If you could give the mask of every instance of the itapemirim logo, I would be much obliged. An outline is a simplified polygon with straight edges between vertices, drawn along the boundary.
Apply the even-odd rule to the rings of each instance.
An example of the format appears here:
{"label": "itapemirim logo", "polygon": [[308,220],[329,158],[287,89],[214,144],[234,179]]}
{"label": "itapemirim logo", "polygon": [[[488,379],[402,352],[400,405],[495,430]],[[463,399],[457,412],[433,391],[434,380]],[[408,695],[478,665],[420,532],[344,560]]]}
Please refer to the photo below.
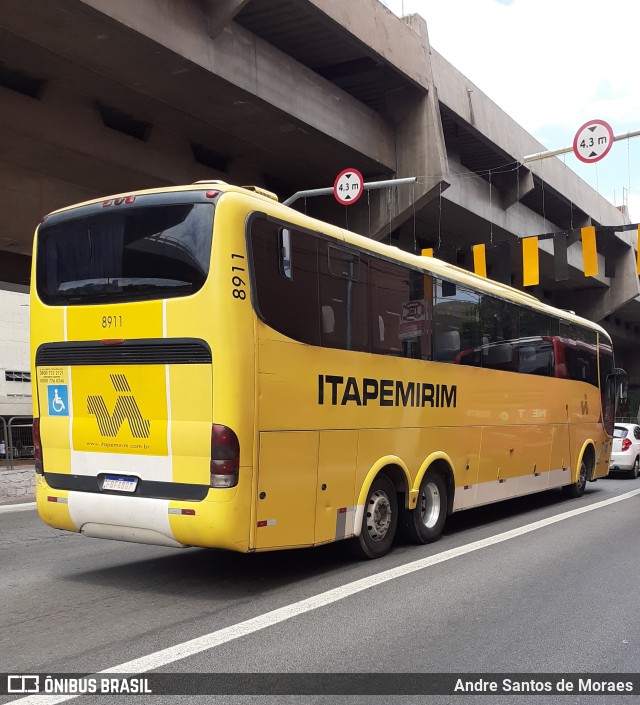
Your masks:
{"label": "itapemirim logo", "polygon": [[101,436],[113,438],[117,437],[121,427],[125,420],[128,422],[133,438],[150,438],[150,420],[143,418],[134,395],[130,393],[131,389],[129,383],[124,374],[110,374],[110,378],[114,388],[119,394],[112,413],[108,411],[104,398],[100,395],[88,395],[87,400],[87,407],[88,413],[95,416]]}

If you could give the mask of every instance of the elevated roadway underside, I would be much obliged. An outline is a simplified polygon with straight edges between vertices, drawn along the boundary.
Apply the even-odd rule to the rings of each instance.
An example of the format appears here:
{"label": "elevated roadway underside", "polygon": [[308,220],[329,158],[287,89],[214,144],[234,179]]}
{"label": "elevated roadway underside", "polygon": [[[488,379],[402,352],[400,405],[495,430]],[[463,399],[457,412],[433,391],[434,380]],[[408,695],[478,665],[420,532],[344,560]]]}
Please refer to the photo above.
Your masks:
{"label": "elevated roadway underside", "polygon": [[[626,217],[584,183],[558,159],[546,160],[543,180],[536,165],[522,165],[522,156],[544,148],[429,45],[427,24],[419,15],[399,19],[376,0],[183,0],[58,0],[0,0],[0,281],[27,285],[33,229],[43,215],[61,206],[115,192],[212,179],[265,186],[283,199],[299,190],[329,186],[341,169],[353,165],[369,180],[418,176],[416,186],[370,193],[347,211],[328,198],[301,201],[295,206],[324,219],[411,250],[425,246],[450,248],[460,265],[471,268],[470,246],[477,243],[512,242],[512,284],[522,286],[518,241],[525,236],[591,225],[623,225]],[[602,322],[613,334],[625,365],[640,338],[640,291],[634,267],[636,241],[621,233],[615,237],[616,278],[585,277],[579,244],[575,236],[569,243],[569,280],[556,283],[550,243],[540,244],[541,283],[529,290],[543,300]]]}

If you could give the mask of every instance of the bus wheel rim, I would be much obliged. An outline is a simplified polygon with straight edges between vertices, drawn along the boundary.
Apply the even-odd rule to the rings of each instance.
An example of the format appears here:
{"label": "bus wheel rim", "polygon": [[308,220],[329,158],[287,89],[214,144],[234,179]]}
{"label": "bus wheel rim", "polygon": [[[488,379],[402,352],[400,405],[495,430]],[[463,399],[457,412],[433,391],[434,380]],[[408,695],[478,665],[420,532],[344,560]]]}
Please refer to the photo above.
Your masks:
{"label": "bus wheel rim", "polygon": [[391,504],[387,495],[382,490],[378,490],[370,497],[367,508],[366,525],[369,537],[374,541],[380,541],[385,538],[390,528],[392,515]]}
{"label": "bus wheel rim", "polygon": [[422,521],[426,528],[433,528],[436,524],[440,515],[440,494],[437,485],[430,481],[425,487],[421,497],[421,504],[420,508]]}
{"label": "bus wheel rim", "polygon": [[582,462],[580,467],[580,471],[578,481],[579,488],[580,487],[586,486],[587,478],[587,468],[586,463]]}

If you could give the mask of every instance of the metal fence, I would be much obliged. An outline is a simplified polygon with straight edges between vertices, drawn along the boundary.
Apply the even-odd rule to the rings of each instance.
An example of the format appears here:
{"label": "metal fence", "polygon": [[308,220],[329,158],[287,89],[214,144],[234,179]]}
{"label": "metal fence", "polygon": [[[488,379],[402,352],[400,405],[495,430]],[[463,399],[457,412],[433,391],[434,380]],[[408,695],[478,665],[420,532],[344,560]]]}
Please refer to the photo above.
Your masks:
{"label": "metal fence", "polygon": [[0,462],[4,462],[8,469],[13,469],[14,465],[17,461],[23,461],[18,464],[28,464],[29,461],[33,461],[34,454],[33,431],[33,417],[11,417],[8,422],[0,416]]}

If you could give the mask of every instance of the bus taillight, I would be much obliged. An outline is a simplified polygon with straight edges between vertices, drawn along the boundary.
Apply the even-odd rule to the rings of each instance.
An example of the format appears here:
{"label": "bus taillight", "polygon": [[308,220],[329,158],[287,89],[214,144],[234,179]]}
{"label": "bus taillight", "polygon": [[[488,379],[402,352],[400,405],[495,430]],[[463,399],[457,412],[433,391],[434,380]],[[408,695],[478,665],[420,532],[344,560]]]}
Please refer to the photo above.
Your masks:
{"label": "bus taillight", "polygon": [[210,482],[212,487],[219,488],[228,488],[233,487],[238,484],[240,451],[238,437],[233,430],[226,426],[213,423],[211,434],[211,447]]}
{"label": "bus taillight", "polygon": [[44,474],[43,463],[42,447],[40,435],[40,421],[38,417],[33,417],[33,426],[32,430],[34,450],[34,461],[36,474]]}

